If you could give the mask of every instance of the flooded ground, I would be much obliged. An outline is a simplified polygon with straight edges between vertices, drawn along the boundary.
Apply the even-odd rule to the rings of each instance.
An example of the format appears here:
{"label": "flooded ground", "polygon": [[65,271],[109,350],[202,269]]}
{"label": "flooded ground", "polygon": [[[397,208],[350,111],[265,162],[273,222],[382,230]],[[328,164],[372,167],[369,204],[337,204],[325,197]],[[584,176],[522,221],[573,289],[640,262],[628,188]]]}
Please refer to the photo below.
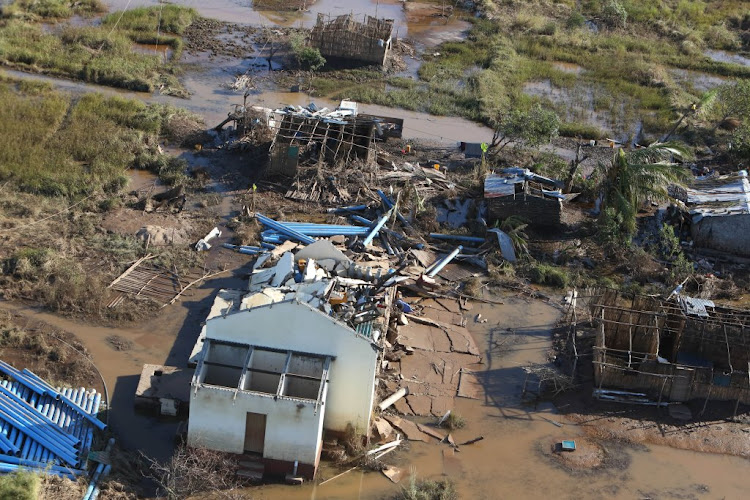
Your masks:
{"label": "flooded ground", "polygon": [[[741,475],[749,462],[741,458],[681,451],[658,446],[631,448],[615,443],[603,443],[605,457],[603,466],[598,469],[568,470],[552,459],[550,449],[563,439],[583,439],[582,429],[567,423],[551,404],[522,402],[521,395],[525,374],[521,366],[533,363],[544,363],[551,348],[550,331],[559,317],[558,309],[543,303],[508,296],[502,298],[504,305],[476,304],[467,316],[468,326],[479,345],[486,349],[482,370],[486,394],[483,400],[456,398],[454,410],[467,419],[466,428],[452,432],[456,441],[462,442],[481,435],[486,438],[476,444],[460,447],[460,452],[443,456],[448,446],[435,443],[409,442],[409,449],[396,452],[386,461],[408,471],[413,469],[420,478],[450,477],[456,484],[460,498],[485,499],[508,498],[617,499],[649,498],[656,499],[690,499],[743,498],[747,484]],[[400,489],[380,473],[356,470],[323,485],[308,485],[297,488],[271,485],[248,490],[257,499],[382,499],[394,494]],[[342,471],[322,465],[320,479],[331,478]],[[486,324],[476,323],[472,320],[479,312],[490,321]],[[553,422],[562,423],[558,428]]]}
{"label": "flooded ground", "polygon": [[[549,101],[563,121],[583,123],[594,126],[608,133],[607,136],[624,143],[638,140],[642,127],[641,121],[637,119],[632,104],[616,100],[604,89],[594,84],[579,80],[572,87],[559,87],[553,84],[550,78],[538,81],[532,81],[524,84],[523,91],[528,95],[541,98]],[[578,74],[583,72],[582,67],[575,65],[565,65],[565,69],[560,69],[566,72]],[[564,63],[554,63],[555,67]]]}
{"label": "flooded ground", "polygon": [[729,63],[737,64],[745,66],[750,66],[750,57],[744,55],[732,53],[726,51],[720,50],[707,50],[703,53],[711,59],[718,62]]}
{"label": "flooded ground", "polygon": [[[180,5],[194,8],[203,16],[227,22],[266,26],[301,27],[310,28],[315,24],[318,14],[335,16],[353,13],[359,18],[366,15],[394,20],[394,37],[415,39],[428,45],[435,45],[443,41],[459,38],[462,32],[468,28],[469,24],[457,15],[440,16],[431,10],[418,10],[408,11],[401,0],[319,0],[312,2],[305,11],[286,11],[264,10],[256,8],[251,0],[213,0],[209,2],[197,0],[183,0]],[[152,6],[159,5],[159,0],[104,0],[111,11],[142,6]]]}
{"label": "flooded ground", "polygon": [[[128,91],[40,75],[30,74],[13,70],[4,72],[11,76],[50,82],[59,89],[75,93],[88,92],[98,92],[108,95],[116,95],[127,98],[134,98],[149,102],[167,103],[190,110],[204,117],[207,126],[211,128],[225,119],[233,104],[242,104],[242,95],[234,92],[225,87],[216,87],[216,76],[206,77],[200,74],[189,74],[184,77],[184,86],[198,94],[187,100],[169,96]],[[423,139],[447,143],[489,141],[492,137],[492,129],[462,118],[429,115],[429,114],[375,105],[361,104],[360,111],[366,113],[401,118],[405,120],[403,137],[407,139]],[[251,103],[272,108],[278,108],[288,104],[305,106],[312,102],[322,107],[335,108],[339,103],[324,99],[311,97],[304,93],[267,91],[253,96]],[[222,82],[230,81],[232,76],[227,73]]]}
{"label": "flooded ground", "polygon": [[[455,481],[461,498],[641,498],[685,499],[742,498],[747,495],[747,459],[684,451],[658,446],[632,448],[614,443],[602,443],[607,458],[600,470],[568,470],[551,458],[550,448],[562,439],[584,438],[582,429],[565,421],[550,404],[533,404],[520,400],[525,374],[523,365],[546,362],[551,348],[550,332],[559,317],[559,310],[544,303],[506,295],[503,306],[476,304],[466,320],[485,357],[479,367],[485,392],[481,400],[456,398],[454,410],[466,418],[468,426],[453,433],[458,443],[483,435],[485,439],[451,456],[442,454],[449,447],[432,443],[411,443],[407,449],[391,454],[389,461],[424,478],[450,477]],[[0,303],[3,308],[73,333],[85,344],[108,385],[111,401],[111,424],[123,445],[161,459],[170,456],[176,422],[159,420],[133,412],[134,393],[143,363],[184,366],[217,288],[243,288],[247,259],[220,249],[214,253],[234,259],[234,271],[202,284],[174,305],[164,308],[154,319],[120,328],[92,326],[19,304]],[[270,25],[312,25],[317,12],[336,13],[356,12],[396,18],[400,36],[407,34],[430,44],[461,33],[465,22],[454,19],[445,24],[437,18],[410,21],[398,0],[368,1],[319,0],[309,12],[285,14],[254,12],[250,1],[218,0],[210,3],[187,0],[181,4],[195,7],[204,15],[229,21]],[[99,92],[184,107],[202,115],[210,127],[222,121],[231,105],[242,102],[242,96],[221,85],[247,69],[254,59],[226,59],[210,68],[190,70],[182,80],[194,96],[188,100],[126,91],[10,71],[13,76],[46,80],[70,92]],[[296,487],[273,485],[247,490],[254,499],[380,499],[396,493],[399,488],[379,473],[356,470],[327,484]],[[465,120],[363,104],[361,111],[406,119],[404,137],[459,142],[489,141],[492,130]],[[253,102],[273,108],[286,104],[332,106],[338,103],[312,98],[302,93],[263,91],[253,96]],[[579,100],[586,117],[606,128],[604,119],[594,108],[594,92],[585,88],[569,100]],[[217,183],[213,189],[224,194],[216,214],[225,221],[237,208],[230,193]],[[527,92],[557,100],[559,90],[544,82],[528,88]],[[152,176],[133,171],[131,189],[147,189],[154,181]],[[105,339],[113,334],[134,344],[128,351],[116,351]],[[112,9],[159,3],[155,1],[107,1]],[[341,470],[322,464],[321,479],[333,477]],[[555,65],[559,70],[579,74],[579,67]],[[485,324],[472,321],[477,313],[490,320]],[[191,165],[208,160],[192,155]]]}

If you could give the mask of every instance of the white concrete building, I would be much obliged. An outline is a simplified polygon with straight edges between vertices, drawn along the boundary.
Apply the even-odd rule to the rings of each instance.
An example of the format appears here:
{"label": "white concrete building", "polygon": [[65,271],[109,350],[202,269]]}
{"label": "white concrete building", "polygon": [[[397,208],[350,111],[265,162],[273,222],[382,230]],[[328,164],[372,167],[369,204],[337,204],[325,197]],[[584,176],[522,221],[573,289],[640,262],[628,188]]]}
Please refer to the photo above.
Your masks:
{"label": "white concrete building", "polygon": [[319,461],[323,430],[345,432],[349,424],[365,435],[369,427],[380,348],[378,342],[381,327],[378,321],[362,322],[353,327],[311,304],[327,309],[317,300],[302,301],[299,295],[276,294],[270,289],[243,297],[241,308],[234,313],[208,318],[192,384],[188,438],[188,444],[238,454],[248,453],[263,457],[267,472],[290,473],[295,470],[299,476],[313,477]]}

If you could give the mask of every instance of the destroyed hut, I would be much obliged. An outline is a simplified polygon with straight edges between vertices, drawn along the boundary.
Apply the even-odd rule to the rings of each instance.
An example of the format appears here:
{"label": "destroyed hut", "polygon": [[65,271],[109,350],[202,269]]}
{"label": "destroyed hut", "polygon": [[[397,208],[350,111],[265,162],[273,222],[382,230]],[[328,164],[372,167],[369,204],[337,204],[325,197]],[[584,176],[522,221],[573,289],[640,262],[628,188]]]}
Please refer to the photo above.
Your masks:
{"label": "destroyed hut", "polygon": [[341,15],[332,19],[326,15],[319,12],[317,21],[310,34],[310,45],[318,49],[328,62],[344,65],[362,64],[367,65],[384,65],[392,44],[393,19],[379,19],[366,15],[362,22],[357,22],[352,14]]}
{"label": "destroyed hut", "polygon": [[612,389],[641,392],[653,400],[679,402],[692,399],[721,400],[750,404],[750,312],[716,305],[712,301],[676,295],[667,300],[642,296],[627,298],[612,290],[592,292],[591,315],[598,328],[594,350],[594,376],[598,394],[603,389]]}
{"label": "destroyed hut", "polygon": [[499,174],[490,174],[485,178],[484,187],[484,197],[487,202],[489,221],[502,220],[512,216],[521,216],[529,220],[532,225],[541,226],[555,226],[563,223],[564,201],[572,195],[563,195],[560,190],[561,182],[535,174],[527,169],[515,168],[506,168]]}

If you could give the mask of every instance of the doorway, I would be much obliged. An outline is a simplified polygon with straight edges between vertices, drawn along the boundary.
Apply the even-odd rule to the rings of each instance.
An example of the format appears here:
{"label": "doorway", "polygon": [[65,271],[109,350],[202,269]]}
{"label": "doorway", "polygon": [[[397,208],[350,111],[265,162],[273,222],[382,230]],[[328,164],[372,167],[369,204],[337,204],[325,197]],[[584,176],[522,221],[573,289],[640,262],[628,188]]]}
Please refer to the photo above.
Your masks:
{"label": "doorway", "polygon": [[266,415],[257,413],[247,412],[246,419],[246,424],[244,444],[244,452],[257,453],[262,455],[264,450],[264,444],[266,424]]}

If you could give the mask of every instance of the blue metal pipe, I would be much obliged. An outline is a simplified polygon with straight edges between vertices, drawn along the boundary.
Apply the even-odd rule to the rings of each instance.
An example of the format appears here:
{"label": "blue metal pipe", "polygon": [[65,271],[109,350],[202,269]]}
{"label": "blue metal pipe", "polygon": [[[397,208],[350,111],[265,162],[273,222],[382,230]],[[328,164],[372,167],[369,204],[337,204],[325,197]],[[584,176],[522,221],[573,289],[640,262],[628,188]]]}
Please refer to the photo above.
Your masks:
{"label": "blue metal pipe", "polygon": [[469,236],[457,235],[434,233],[430,233],[429,236],[434,239],[444,240],[448,240],[463,241],[477,243],[483,243],[487,240],[484,238]]}
{"label": "blue metal pipe", "polygon": [[69,399],[62,396],[58,393],[46,382],[28,370],[24,368],[23,373],[31,377],[36,381],[40,382],[46,388],[47,388],[60,397],[60,399],[71,405],[76,412],[82,415],[96,427],[100,430],[105,430],[107,427],[106,423],[102,422],[97,418],[86,413],[81,408],[77,406]]}
{"label": "blue metal pipe", "polygon": [[4,435],[0,433],[0,449],[3,453],[16,456],[20,455],[20,449],[15,445]]}
{"label": "blue metal pipe", "polygon": [[[73,450],[64,448],[60,445],[48,439],[47,437],[35,432],[35,429],[28,425],[11,419],[4,413],[0,418],[8,420],[11,424],[19,427],[20,431],[27,435],[27,440],[35,440],[37,445],[37,450],[41,447],[47,448],[55,455],[61,459],[71,464],[77,464],[78,460]],[[37,451],[33,456],[38,456],[42,454]]]}
{"label": "blue metal pipe", "polygon": [[[97,392],[94,397],[94,402],[90,414],[97,416],[100,410],[101,400],[102,395]],[[88,450],[91,448],[93,440],[93,429],[89,427],[86,432],[85,449]]]}
{"label": "blue metal pipe", "polygon": [[[75,447],[79,445],[80,441],[56,428],[51,420],[37,412],[35,409],[26,407],[19,401],[10,397],[8,398],[0,398],[0,408],[4,408],[15,416],[38,428],[40,432],[69,446]],[[0,387],[0,392],[8,390]],[[23,403],[29,405],[25,401]]]}
{"label": "blue metal pipe", "polygon": [[437,262],[430,267],[427,273],[427,277],[434,277],[449,263],[459,254],[463,247],[459,245],[457,248],[443,259]]}
{"label": "blue metal pipe", "polygon": [[249,248],[240,248],[239,250],[238,248],[238,253],[242,254],[251,255],[256,255],[262,252],[260,249],[256,250]]}
{"label": "blue metal pipe", "polygon": [[[71,436],[70,436],[60,429],[56,427],[52,421],[47,417],[41,414],[36,408],[28,406],[27,402],[10,398],[3,398],[0,402],[8,408],[14,411],[14,413],[21,416],[25,419],[32,423],[43,427],[42,428],[48,431],[50,435],[62,440],[67,441],[73,446],[77,446],[81,441]],[[0,388],[1,393],[5,388]]]}
{"label": "blue metal pipe", "polygon": [[54,390],[50,393],[34,381],[30,379],[10,365],[0,360],[0,371],[8,375],[24,386],[40,395],[49,395],[54,398]]}
{"label": "blue metal pipe", "polygon": [[[15,411],[13,407],[8,405],[6,401],[0,399],[0,417],[18,428],[23,433],[44,445],[49,444],[65,453],[75,456],[75,446],[70,442],[76,438],[63,434],[51,429],[50,425],[41,421],[28,418],[29,416]],[[55,449],[47,447],[53,452]]]}
{"label": "blue metal pipe", "polygon": [[381,217],[369,233],[363,242],[363,246],[366,247],[369,245],[380,230],[386,223],[392,213],[392,209],[385,214]]}
{"label": "blue metal pipe", "polygon": [[76,475],[80,475],[86,472],[82,470],[58,465],[52,465],[41,462],[37,462],[30,460],[21,458],[4,456],[0,456],[0,461],[7,464],[18,465],[35,468],[44,469],[48,468],[52,470],[69,473]]}
{"label": "blue metal pipe", "polygon": [[357,206],[352,206],[335,208],[331,208],[327,209],[328,214],[329,213],[342,213],[352,211],[360,211],[365,210],[369,207],[366,205],[355,205]]}
{"label": "blue metal pipe", "polygon": [[[7,473],[11,473],[24,470],[33,470],[28,467],[5,463],[0,463],[0,472]],[[50,470],[46,472],[53,475],[64,477],[67,477],[74,481],[76,480],[76,476],[70,472],[66,472],[55,470]]]}
{"label": "blue metal pipe", "polygon": [[15,426],[29,438],[33,439],[38,444],[47,448],[53,453],[63,460],[71,464],[77,464],[78,460],[74,451],[70,447],[66,447],[51,439],[43,432],[43,427],[35,427],[30,423],[15,415],[9,414],[7,409],[0,404],[0,418]]}
{"label": "blue metal pipe", "polygon": [[[380,197],[383,202],[384,207],[388,209],[392,209],[395,207],[395,203],[381,190],[377,190],[377,193]],[[396,216],[399,221],[405,226],[410,226],[409,222],[396,210]]]}
{"label": "blue metal pipe", "polygon": [[365,224],[368,226],[372,226],[374,222],[371,220],[367,219],[367,218],[356,215],[349,216],[351,220]]}
{"label": "blue metal pipe", "polygon": [[[100,490],[99,487],[99,483],[95,484],[94,488],[91,494],[88,498],[87,500],[95,500],[98,498]],[[100,476],[100,480],[104,478],[110,473],[111,469],[111,465],[107,464],[104,468]]]}
{"label": "blue metal pipe", "polygon": [[83,500],[89,500],[96,486],[96,484],[103,471],[105,467],[103,463],[99,463],[96,467],[93,474],[92,478],[86,491],[84,495]]}
{"label": "blue metal pipe", "polygon": [[300,233],[282,223],[276,221],[260,214],[256,213],[256,219],[266,226],[276,230],[296,240],[306,244],[311,244],[316,241],[312,238]]}

